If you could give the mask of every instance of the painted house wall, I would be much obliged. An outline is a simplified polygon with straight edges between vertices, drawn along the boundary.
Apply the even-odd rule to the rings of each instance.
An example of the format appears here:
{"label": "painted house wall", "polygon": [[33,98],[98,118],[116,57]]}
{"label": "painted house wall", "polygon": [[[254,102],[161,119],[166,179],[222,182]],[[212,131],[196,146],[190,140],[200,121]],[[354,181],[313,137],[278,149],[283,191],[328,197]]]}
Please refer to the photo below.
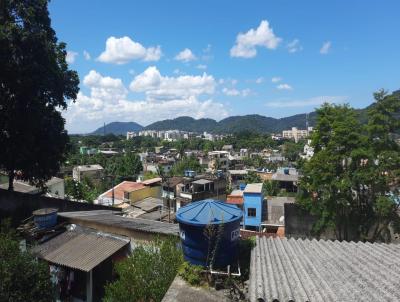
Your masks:
{"label": "painted house wall", "polygon": [[[262,217],[262,213],[263,197],[262,193],[245,193],[243,194],[244,200],[243,206],[244,208],[244,218],[243,225],[244,223],[244,228],[246,228],[246,226],[250,226],[259,228],[261,224]],[[248,214],[248,209],[250,208],[255,208],[256,210],[256,216],[254,217],[249,217]]]}
{"label": "painted house wall", "polygon": [[148,197],[152,197],[159,198],[161,197],[161,186],[156,186],[150,187],[150,186],[142,189],[136,190],[132,192],[129,193],[129,198],[131,203],[134,203],[144,199]]}

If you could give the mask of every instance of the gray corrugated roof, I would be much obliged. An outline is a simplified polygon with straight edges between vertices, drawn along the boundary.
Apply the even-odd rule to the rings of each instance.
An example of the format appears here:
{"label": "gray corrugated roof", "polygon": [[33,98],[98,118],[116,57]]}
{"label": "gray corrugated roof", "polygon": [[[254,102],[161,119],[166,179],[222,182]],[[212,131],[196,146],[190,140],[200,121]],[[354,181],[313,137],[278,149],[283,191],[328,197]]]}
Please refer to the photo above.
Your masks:
{"label": "gray corrugated roof", "polygon": [[157,234],[176,235],[179,233],[179,226],[176,224],[166,223],[144,219],[137,218],[133,218],[121,217],[121,216],[112,214],[111,211],[106,213],[101,211],[65,212],[59,213],[59,216],[66,218],[70,218],[72,221],[81,222],[94,222],[100,225],[111,226],[117,228]]}
{"label": "gray corrugated roof", "polygon": [[282,181],[286,181],[291,182],[289,181],[297,182],[299,179],[299,175],[286,174],[280,173],[276,173],[272,175],[272,180]]}
{"label": "gray corrugated roof", "polygon": [[71,231],[67,231],[44,243],[33,248],[33,252],[40,258],[52,263],[88,272],[112,255],[128,244],[129,244],[130,240],[93,232]]}
{"label": "gray corrugated roof", "polygon": [[249,293],[251,301],[274,301],[278,302],[299,301],[400,301],[400,245],[393,244],[352,242],[325,241],[278,238],[258,238],[256,247],[252,251],[251,260],[250,283]]}

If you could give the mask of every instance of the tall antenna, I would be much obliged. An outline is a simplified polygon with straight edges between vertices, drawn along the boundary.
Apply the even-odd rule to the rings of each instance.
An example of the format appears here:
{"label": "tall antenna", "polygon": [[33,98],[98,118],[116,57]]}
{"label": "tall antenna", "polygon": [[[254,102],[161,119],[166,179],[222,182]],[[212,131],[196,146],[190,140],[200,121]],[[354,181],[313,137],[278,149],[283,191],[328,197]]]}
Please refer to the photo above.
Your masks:
{"label": "tall antenna", "polygon": [[104,121],[103,130],[103,136],[105,136],[105,123]]}

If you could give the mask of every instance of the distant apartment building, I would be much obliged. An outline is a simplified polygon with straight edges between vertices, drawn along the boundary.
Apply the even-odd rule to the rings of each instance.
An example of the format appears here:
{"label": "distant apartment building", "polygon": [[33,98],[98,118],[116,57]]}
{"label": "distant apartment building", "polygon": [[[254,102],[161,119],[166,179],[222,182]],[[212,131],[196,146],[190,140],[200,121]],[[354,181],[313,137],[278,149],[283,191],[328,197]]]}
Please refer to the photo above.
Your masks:
{"label": "distant apartment building", "polygon": [[137,133],[135,132],[127,132],[126,137],[127,140],[132,139],[132,138],[137,136]]}
{"label": "distant apartment building", "polygon": [[284,130],[282,133],[282,137],[288,139],[294,139],[296,143],[297,142],[301,139],[304,139],[308,137],[313,130],[313,127],[308,127],[308,129],[299,129],[296,127],[292,127],[292,129],[290,130]]}
{"label": "distant apartment building", "polygon": [[93,165],[83,165],[77,166],[73,168],[73,179],[79,182],[86,178],[90,179],[91,181],[98,182],[104,177],[104,170],[102,166],[97,164]]}
{"label": "distant apartment building", "polygon": [[304,147],[302,155],[301,153],[300,156],[303,160],[304,159],[308,160],[312,158],[314,154],[314,149],[311,145],[311,140],[308,140],[307,144]]}

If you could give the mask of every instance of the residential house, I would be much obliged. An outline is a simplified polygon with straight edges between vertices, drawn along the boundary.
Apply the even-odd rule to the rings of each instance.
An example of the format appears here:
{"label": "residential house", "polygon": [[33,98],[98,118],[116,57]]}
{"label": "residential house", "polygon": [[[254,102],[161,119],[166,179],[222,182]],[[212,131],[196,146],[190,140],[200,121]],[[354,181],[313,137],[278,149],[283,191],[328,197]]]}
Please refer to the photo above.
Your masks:
{"label": "residential house", "polygon": [[241,183],[244,183],[245,177],[247,176],[248,172],[247,170],[229,170],[227,171],[227,175],[228,185],[229,185],[231,189],[238,189]]}
{"label": "residential house", "polygon": [[63,300],[70,296],[71,301],[100,301],[104,296],[104,286],[109,282],[113,280],[113,263],[122,259],[128,255],[130,251],[130,239],[126,237],[109,234],[74,225],[67,225],[67,230],[61,233],[59,227],[54,234],[59,234],[33,247],[32,252],[40,259],[48,263],[50,274],[56,288],[55,294],[59,296],[57,300]]}
{"label": "residential house", "polygon": [[199,175],[193,178],[184,178],[183,182],[177,185],[177,205],[182,206],[194,201],[197,201],[205,199],[209,199],[226,200],[226,181],[224,177],[217,177],[205,175]]}
{"label": "residential house", "polygon": [[[44,189],[36,187],[28,182],[16,179],[15,179],[13,184],[14,188],[14,191],[29,194],[41,194],[43,193],[49,197],[62,198],[62,200],[65,196],[64,178],[62,179],[57,177],[53,177],[44,184]],[[0,184],[0,189],[8,190],[8,182]]]}
{"label": "residential house", "polygon": [[104,176],[104,170],[102,166],[97,164],[93,165],[83,165],[77,166],[73,168],[73,179],[79,182],[86,178],[94,182],[100,182],[101,180]]}
{"label": "residential house", "polygon": [[263,209],[264,196],[262,190],[263,183],[254,183],[252,184],[247,184],[244,190],[243,195],[243,208],[244,212],[243,223],[243,228],[246,229],[259,231],[261,228]]}
{"label": "residential house", "polygon": [[95,202],[96,203],[104,205],[118,205],[125,202],[132,204],[138,201],[142,200],[147,197],[161,198],[161,178],[154,178],[142,182],[124,181],[105,192],[99,196]]}
{"label": "residential house", "polygon": [[230,155],[228,151],[212,151],[208,153],[209,162],[207,167],[213,170],[221,170],[225,172],[229,169],[229,155]]}
{"label": "residential house", "polygon": [[271,179],[276,181],[279,183],[279,187],[287,192],[297,192],[297,187],[299,179],[300,176],[295,168],[282,168],[277,170],[277,172],[272,175]]}

